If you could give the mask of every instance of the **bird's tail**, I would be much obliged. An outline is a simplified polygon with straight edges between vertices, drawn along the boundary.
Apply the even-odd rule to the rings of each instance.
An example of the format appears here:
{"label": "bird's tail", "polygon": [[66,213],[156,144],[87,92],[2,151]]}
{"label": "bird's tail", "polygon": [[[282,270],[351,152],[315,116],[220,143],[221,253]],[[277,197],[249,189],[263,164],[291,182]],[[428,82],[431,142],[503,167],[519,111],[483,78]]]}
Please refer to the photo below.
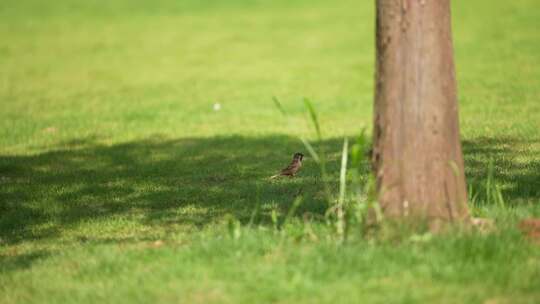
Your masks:
{"label": "bird's tail", "polygon": [[279,177],[280,175],[281,174],[278,174],[274,175],[268,178],[268,179],[272,180]]}

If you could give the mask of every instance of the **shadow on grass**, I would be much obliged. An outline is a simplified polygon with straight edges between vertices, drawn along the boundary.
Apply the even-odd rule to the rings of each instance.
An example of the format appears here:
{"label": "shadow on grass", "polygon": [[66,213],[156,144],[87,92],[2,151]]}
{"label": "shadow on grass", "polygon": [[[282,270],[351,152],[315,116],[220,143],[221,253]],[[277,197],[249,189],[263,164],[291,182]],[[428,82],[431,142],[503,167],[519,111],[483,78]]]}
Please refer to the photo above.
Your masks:
{"label": "shadow on grass", "polygon": [[540,198],[540,141],[537,139],[519,139],[507,137],[498,137],[492,138],[484,137],[481,137],[470,140],[464,140],[463,145],[467,182],[472,185],[474,191],[480,191],[480,201],[485,200],[485,193],[481,191],[488,177],[490,158],[493,163],[493,175],[494,181],[502,186],[502,193],[506,202],[513,205],[523,203],[537,203]]}
{"label": "shadow on grass", "polygon": [[[156,137],[151,139],[110,146],[96,144],[93,138],[62,143],[61,149],[33,156],[0,156],[0,213],[0,237],[3,242],[14,243],[24,240],[49,238],[58,235],[62,230],[86,220],[96,220],[122,216],[132,217],[146,225],[164,225],[169,223],[200,227],[210,224],[229,213],[246,222],[258,205],[263,215],[274,208],[286,210],[300,193],[309,200],[298,211],[323,214],[326,209],[326,204],[323,199],[321,182],[316,165],[308,157],[298,178],[270,181],[266,178],[289,163],[293,153],[304,150],[300,141],[293,137],[277,136],[254,138],[232,137],[194,138],[172,140]],[[326,150],[338,153],[341,140],[331,140],[324,143]],[[329,168],[337,174],[337,168]],[[330,166],[338,165],[336,160]]]}
{"label": "shadow on grass", "polygon": [[15,255],[0,255],[0,274],[3,273],[30,268],[35,261],[46,258],[51,254],[46,251],[36,251],[28,253]]}
{"label": "shadow on grass", "polygon": [[[252,138],[232,136],[208,138],[192,138],[173,140],[156,137],[150,139],[109,146],[99,144],[92,138],[63,143],[58,150],[32,156],[0,156],[0,242],[11,244],[26,240],[51,238],[59,235],[61,231],[85,221],[127,216],[149,226],[174,224],[202,227],[221,219],[226,214],[232,214],[245,223],[253,211],[259,204],[261,211],[258,221],[268,220],[267,214],[273,209],[287,210],[300,192],[306,199],[297,214],[309,212],[322,215],[326,209],[322,184],[316,164],[308,158],[299,178],[270,181],[266,178],[288,163],[293,152],[305,150],[295,137],[275,136]],[[480,138],[463,142],[469,182],[480,182],[486,178],[489,156],[494,158],[495,178],[507,183],[504,193],[508,200],[515,201],[535,199],[539,198],[540,164],[538,154],[526,156],[520,148],[525,144],[509,138],[491,139]],[[333,139],[322,143],[329,156],[329,170],[337,182],[341,139]],[[523,156],[523,161],[517,162]]]}

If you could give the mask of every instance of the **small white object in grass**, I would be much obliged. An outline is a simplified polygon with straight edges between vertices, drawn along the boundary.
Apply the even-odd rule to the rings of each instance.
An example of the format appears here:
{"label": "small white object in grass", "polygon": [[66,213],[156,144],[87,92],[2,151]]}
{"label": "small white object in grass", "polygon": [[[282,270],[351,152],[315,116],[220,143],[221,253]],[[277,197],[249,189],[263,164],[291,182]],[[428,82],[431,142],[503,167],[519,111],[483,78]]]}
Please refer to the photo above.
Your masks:
{"label": "small white object in grass", "polygon": [[214,111],[219,111],[221,108],[221,104],[219,103],[214,103],[213,107]]}

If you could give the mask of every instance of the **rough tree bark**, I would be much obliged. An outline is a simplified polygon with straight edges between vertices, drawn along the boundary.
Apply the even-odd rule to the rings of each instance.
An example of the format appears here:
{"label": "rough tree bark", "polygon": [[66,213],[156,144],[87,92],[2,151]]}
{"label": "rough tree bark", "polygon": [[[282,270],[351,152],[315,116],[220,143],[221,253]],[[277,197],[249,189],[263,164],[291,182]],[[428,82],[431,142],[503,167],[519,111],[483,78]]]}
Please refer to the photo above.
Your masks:
{"label": "rough tree bark", "polygon": [[373,161],[377,182],[379,201],[385,215],[390,217],[419,216],[429,219],[454,220],[468,218],[463,160],[459,132],[458,110],[451,30],[450,0],[376,0],[376,78]]}

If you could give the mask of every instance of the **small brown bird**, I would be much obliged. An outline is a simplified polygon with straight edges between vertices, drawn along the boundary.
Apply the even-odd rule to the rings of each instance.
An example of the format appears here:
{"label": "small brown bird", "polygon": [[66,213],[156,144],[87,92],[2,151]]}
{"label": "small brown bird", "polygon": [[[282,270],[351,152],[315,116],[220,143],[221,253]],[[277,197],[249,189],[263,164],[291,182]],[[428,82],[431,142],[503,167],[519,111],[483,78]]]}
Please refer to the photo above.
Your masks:
{"label": "small brown bird", "polygon": [[280,171],[280,173],[270,177],[270,179],[273,179],[281,176],[285,176],[294,177],[295,175],[300,169],[302,165],[302,160],[304,156],[302,153],[295,153],[291,162],[288,166]]}

